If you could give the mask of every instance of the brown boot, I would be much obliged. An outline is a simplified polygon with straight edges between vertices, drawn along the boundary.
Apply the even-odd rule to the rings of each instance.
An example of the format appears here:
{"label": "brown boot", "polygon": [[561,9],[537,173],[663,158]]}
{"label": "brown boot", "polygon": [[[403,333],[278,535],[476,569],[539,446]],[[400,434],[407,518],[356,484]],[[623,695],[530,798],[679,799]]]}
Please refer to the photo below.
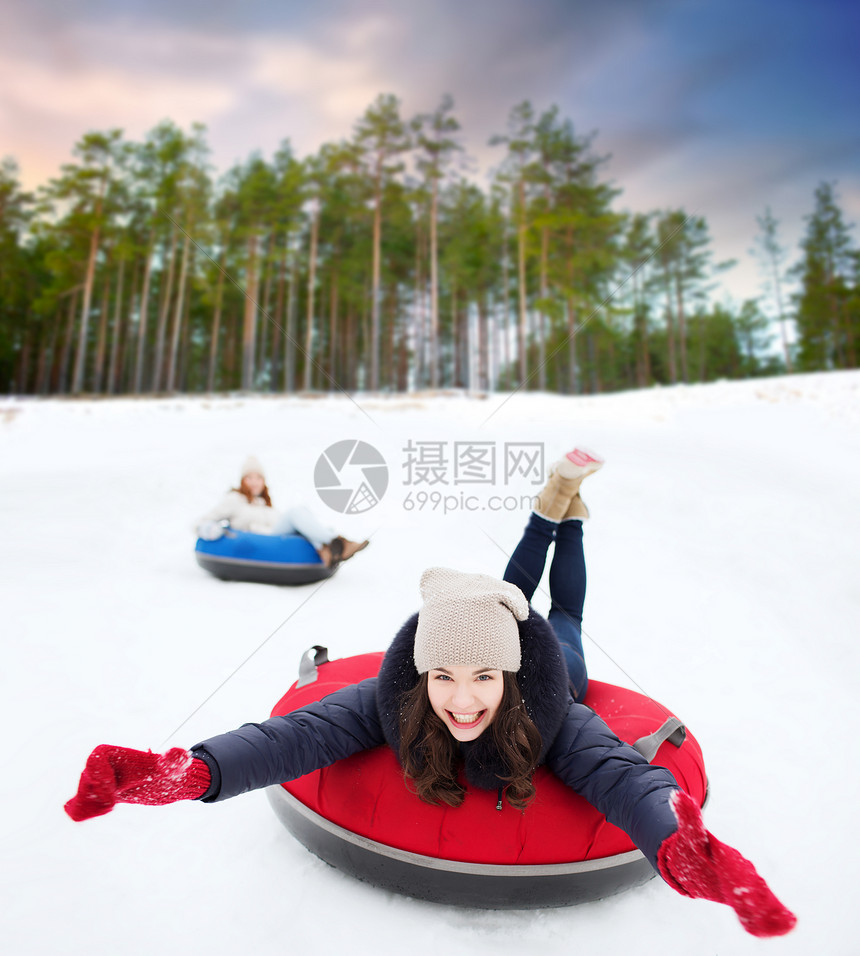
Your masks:
{"label": "brown boot", "polygon": [[552,472],[545,486],[538,496],[534,511],[550,521],[559,522],[563,519],[573,496],[577,494],[582,478],[564,478],[556,472]]}
{"label": "brown boot", "polygon": [[562,520],[578,519],[579,520],[587,520],[590,516],[588,508],[578,492],[571,500]]}
{"label": "brown boot", "polygon": [[[334,568],[368,546],[369,542],[368,540],[361,542],[354,542],[339,535],[321,549],[320,554],[322,558],[324,550],[328,550],[330,557],[330,563],[326,566]],[[325,564],[325,558],[323,560]]]}
{"label": "brown boot", "polygon": [[579,495],[579,489],[584,478],[600,469],[604,462],[599,457],[575,448],[552,467],[547,484],[539,496],[534,510],[541,516],[557,522],[573,518],[584,520],[590,515],[587,508]]}
{"label": "brown boot", "polygon": [[369,540],[365,540],[361,542],[357,542],[346,539],[339,536],[339,540],[342,542],[341,561],[348,560],[357,553],[365,549],[369,544]]}

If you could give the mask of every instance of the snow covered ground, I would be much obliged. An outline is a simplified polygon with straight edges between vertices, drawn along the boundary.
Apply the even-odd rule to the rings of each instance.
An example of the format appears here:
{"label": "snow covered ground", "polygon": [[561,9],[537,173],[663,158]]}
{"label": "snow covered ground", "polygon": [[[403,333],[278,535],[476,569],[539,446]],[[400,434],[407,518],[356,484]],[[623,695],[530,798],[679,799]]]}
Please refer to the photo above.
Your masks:
{"label": "snow covered ground", "polygon": [[[860,373],[834,373],[578,398],[542,395],[327,398],[195,398],[94,401],[0,400],[0,593],[3,627],[0,709],[2,717],[0,946],[6,954],[30,954],[441,953],[630,954],[858,953],[854,900],[860,876],[856,840],[858,703]],[[525,476],[502,476],[505,444],[543,443],[547,463],[575,442],[600,450],[609,463],[583,489],[594,518],[585,528],[589,578],[585,625],[591,676],[643,689],[681,715],[702,745],[713,790],[705,818],[710,829],[750,857],[800,921],[794,934],[777,941],[747,937],[728,908],[679,897],[658,880],[605,902],[547,911],[493,912],[447,908],[401,898],[354,881],[315,859],[281,827],[262,793],[211,806],[187,803],[156,809],[122,806],[106,817],[75,825],[62,813],[91,747],[104,742],[163,751],[265,716],[293,679],[302,650],[323,642],[336,657],[383,648],[416,603],[421,569],[434,563],[500,574],[527,515],[520,498],[536,491]],[[192,523],[235,479],[240,460],[253,451],[265,463],[275,505],[304,500],[349,536],[372,536],[372,545],[325,585],[290,589],[218,582],[194,564]],[[326,509],[313,490],[313,465],[326,446],[345,438],[362,438],[383,452],[392,473],[383,502],[364,514],[344,517]],[[456,442],[497,451],[495,485],[456,485],[453,462],[439,465],[448,505],[418,507],[414,449],[453,456]]]}

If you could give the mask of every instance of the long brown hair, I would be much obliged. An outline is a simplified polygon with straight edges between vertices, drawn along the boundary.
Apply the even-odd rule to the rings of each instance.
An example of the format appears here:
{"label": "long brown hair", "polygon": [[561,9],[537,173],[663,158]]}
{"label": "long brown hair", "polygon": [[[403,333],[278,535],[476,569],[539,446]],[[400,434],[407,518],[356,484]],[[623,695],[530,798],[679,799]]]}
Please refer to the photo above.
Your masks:
{"label": "long brown hair", "polygon": [[[466,790],[458,781],[459,755],[457,741],[431,707],[428,694],[428,673],[424,673],[414,688],[403,695],[400,711],[400,759],[406,775],[423,801],[434,804],[445,803],[453,807],[461,806]],[[483,733],[490,734],[508,773],[504,778],[508,803],[522,810],[535,794],[532,775],[538,760],[542,745],[540,733],[526,711],[515,674],[503,671],[503,695],[491,725]]]}
{"label": "long brown hair", "polygon": [[272,507],[272,504],[268,488],[265,483],[259,496],[253,495],[246,486],[245,478],[243,477],[238,488],[233,488],[232,490],[241,494],[244,495],[249,503],[253,503],[255,497],[261,497],[265,502],[268,507]]}

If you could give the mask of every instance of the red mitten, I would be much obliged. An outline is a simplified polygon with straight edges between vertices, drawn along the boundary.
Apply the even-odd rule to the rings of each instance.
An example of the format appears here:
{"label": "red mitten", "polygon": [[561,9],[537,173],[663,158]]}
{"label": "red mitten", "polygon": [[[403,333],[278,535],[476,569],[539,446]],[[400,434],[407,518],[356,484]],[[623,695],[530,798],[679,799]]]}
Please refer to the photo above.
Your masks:
{"label": "red mitten", "polygon": [[734,909],[745,929],[753,935],[761,937],[779,936],[787,933],[796,925],[796,917],[780,903],[751,863],[736,850],[718,840],[705,829],[699,807],[688,794],[679,790],[672,796],[672,807],[678,820],[678,830],[664,841],[658,850],[658,862],[661,874],[667,883],[683,895],[727,904]]}
{"label": "red mitten", "polygon": [[110,812],[118,802],[152,805],[162,805],[185,799],[193,799],[205,793],[211,782],[210,771],[206,764],[181,748],[174,748],[162,755],[106,745],[101,745],[91,753],[81,776],[77,794],[65,804],[65,810],[73,820],[79,821]]}

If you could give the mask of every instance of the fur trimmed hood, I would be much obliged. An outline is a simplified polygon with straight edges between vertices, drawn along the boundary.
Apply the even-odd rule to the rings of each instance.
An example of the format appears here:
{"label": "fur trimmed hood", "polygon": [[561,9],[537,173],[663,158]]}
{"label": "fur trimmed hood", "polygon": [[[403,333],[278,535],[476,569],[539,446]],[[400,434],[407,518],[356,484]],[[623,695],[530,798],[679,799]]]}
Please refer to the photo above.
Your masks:
{"label": "fur trimmed hood", "polygon": [[[516,676],[527,712],[539,731],[542,742],[540,761],[542,762],[560,729],[571,702],[567,671],[560,645],[551,625],[530,606],[528,619],[518,622],[522,657],[521,666]],[[387,743],[399,755],[400,738],[399,715],[399,700],[419,682],[419,676],[414,661],[414,644],[418,618],[416,612],[402,626],[385,655],[378,675],[377,696],[378,712]],[[493,790],[506,786],[507,769],[494,744],[491,734],[484,732],[474,741],[462,744],[466,778],[472,786]]]}

